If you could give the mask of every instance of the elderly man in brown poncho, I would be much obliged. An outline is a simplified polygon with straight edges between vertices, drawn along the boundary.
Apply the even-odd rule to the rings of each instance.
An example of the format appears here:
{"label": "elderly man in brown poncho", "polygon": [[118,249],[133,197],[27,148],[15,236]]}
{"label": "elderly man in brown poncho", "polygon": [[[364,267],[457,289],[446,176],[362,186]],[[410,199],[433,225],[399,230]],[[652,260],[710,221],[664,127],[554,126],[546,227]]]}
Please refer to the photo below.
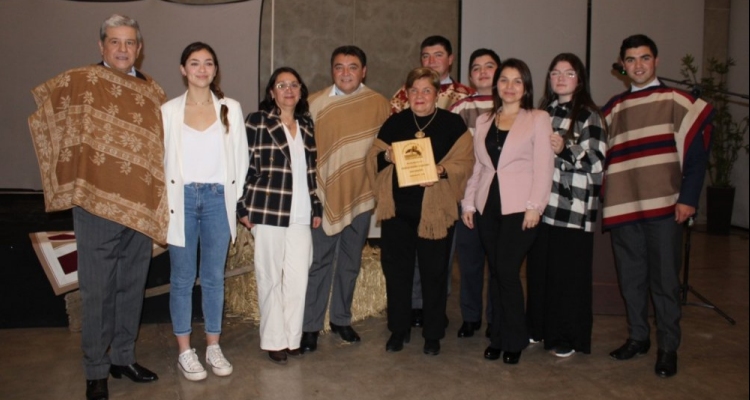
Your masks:
{"label": "elderly man in brown poncho", "polygon": [[39,109],[29,117],[29,125],[40,167],[47,212],[72,208],[78,255],[78,277],[83,306],[82,337],[87,399],[108,399],[107,378],[109,374],[116,378],[127,377],[136,382],[149,382],[158,379],[157,375],[136,363],[134,345],[138,330],[153,240],[165,243],[168,217],[163,177],[163,137],[160,106],[165,100],[164,90],[153,80],[135,69],[134,65],[142,47],[142,38],[136,21],[122,15],[113,15],[101,25],[99,46],[102,57],[101,63],[67,71],[32,90]]}

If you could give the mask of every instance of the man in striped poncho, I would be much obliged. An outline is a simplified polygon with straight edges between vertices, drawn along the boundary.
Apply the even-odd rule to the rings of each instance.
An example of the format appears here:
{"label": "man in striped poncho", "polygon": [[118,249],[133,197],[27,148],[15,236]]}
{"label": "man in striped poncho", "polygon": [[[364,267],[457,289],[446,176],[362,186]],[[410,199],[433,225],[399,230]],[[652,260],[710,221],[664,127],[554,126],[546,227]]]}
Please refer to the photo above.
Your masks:
{"label": "man in striped poncho", "polygon": [[380,127],[390,114],[390,107],[386,98],[361,83],[366,75],[366,54],[357,46],[343,46],[334,50],[331,61],[334,84],[309,96],[310,109],[315,125],[315,136],[318,153],[317,174],[318,185],[317,194],[324,206],[322,226],[313,230],[313,261],[309,273],[301,345],[302,352],[313,352],[317,347],[318,335],[323,326],[330,293],[330,328],[346,342],[357,342],[361,339],[351,326],[351,307],[356,280],[360,270],[362,250],[369,230],[371,214],[375,204],[375,199],[365,172],[365,157],[379,131]]}
{"label": "man in striped poncho", "polygon": [[650,328],[648,320],[648,297],[650,288],[656,317],[658,351],[655,372],[660,377],[671,377],[677,372],[677,352],[681,336],[679,323],[681,316],[679,272],[681,264],[680,250],[682,242],[683,223],[695,214],[707,164],[713,108],[705,102],[681,91],[664,86],[657,78],[658,53],[655,43],[645,35],[633,35],[623,41],[620,51],[620,59],[631,82],[631,89],[612,98],[603,109],[609,128],[609,147],[604,197],[603,226],[611,232],[620,285],[626,306],[630,336],[624,345],[609,354],[616,360],[627,360],[650,349]]}

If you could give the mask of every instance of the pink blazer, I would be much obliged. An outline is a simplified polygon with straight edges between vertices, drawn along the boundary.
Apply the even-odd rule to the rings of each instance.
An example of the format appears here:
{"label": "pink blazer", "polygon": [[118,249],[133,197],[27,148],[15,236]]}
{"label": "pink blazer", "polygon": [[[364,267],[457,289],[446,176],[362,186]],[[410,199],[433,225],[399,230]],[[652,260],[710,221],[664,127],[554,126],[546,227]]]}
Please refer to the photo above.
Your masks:
{"label": "pink blazer", "polygon": [[534,208],[542,215],[550,197],[554,164],[554,156],[549,139],[552,132],[550,117],[547,112],[539,110],[520,110],[509,132],[500,156],[496,169],[486,151],[485,139],[491,126],[494,122],[494,117],[483,115],[478,118],[474,139],[475,162],[472,175],[468,181],[464,197],[461,203],[463,211],[483,211],[493,177],[498,173],[500,194],[503,215],[522,212]]}

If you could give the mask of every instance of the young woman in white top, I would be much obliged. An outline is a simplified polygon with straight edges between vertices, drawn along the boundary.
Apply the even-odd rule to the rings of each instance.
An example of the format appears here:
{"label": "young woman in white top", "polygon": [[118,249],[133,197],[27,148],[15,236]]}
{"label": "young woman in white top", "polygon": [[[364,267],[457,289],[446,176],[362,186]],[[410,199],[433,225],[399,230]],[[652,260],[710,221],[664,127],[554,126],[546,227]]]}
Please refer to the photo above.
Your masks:
{"label": "young woman in white top", "polygon": [[184,94],[166,103],[161,107],[165,134],[165,175],[170,213],[170,219],[167,238],[171,263],[170,314],[179,349],[178,368],[187,379],[195,381],[205,379],[207,374],[190,342],[192,311],[192,293],[199,265],[206,340],[206,362],[216,376],[226,376],[232,373],[232,366],[225,358],[219,346],[224,300],[224,270],[229,241],[236,238],[236,203],[242,193],[244,179],[248,166],[248,148],[242,111],[238,102],[225,97],[215,81],[219,71],[219,64],[214,50],[206,43],[196,42],[187,46],[181,55],[180,70],[187,83],[188,89]]}

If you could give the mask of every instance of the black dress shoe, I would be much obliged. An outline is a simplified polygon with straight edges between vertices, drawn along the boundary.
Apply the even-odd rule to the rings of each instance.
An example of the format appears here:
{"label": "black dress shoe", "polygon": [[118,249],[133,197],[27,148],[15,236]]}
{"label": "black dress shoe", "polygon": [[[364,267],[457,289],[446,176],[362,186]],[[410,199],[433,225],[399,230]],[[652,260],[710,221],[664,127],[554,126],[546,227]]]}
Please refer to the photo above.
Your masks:
{"label": "black dress shoe", "polygon": [[490,360],[496,360],[500,358],[502,351],[501,349],[494,348],[490,346],[485,349],[484,356],[484,358]]}
{"label": "black dress shoe", "polygon": [[396,333],[392,333],[389,339],[386,344],[386,352],[397,352],[402,350],[404,343],[409,343],[410,339],[410,330],[404,332]]}
{"label": "black dress shoe", "polygon": [[287,354],[285,350],[281,350],[279,351],[268,351],[268,353],[269,359],[275,363],[283,365],[287,363]]}
{"label": "black dress shoe", "polygon": [[440,352],[440,341],[436,339],[426,339],[425,342],[423,349],[424,354],[431,355],[438,355]]}
{"label": "black dress shoe", "polygon": [[419,309],[412,309],[411,312],[411,326],[414,327],[423,327],[424,323],[423,311],[420,307]]}
{"label": "black dress shoe", "polygon": [[350,343],[357,342],[361,341],[360,337],[356,332],[350,325],[341,326],[333,323],[329,323],[332,332],[337,333],[341,338],[343,340]]}
{"label": "black dress shoe", "polygon": [[516,364],[520,361],[521,351],[517,352],[512,352],[506,351],[504,352],[503,353],[503,362],[506,364]]}
{"label": "black dress shoe", "polygon": [[105,379],[89,380],[86,381],[86,396],[87,400],[108,400],[108,385],[106,377]]}
{"label": "black dress shoe", "polygon": [[303,332],[301,339],[300,348],[301,353],[314,352],[317,348],[317,343],[319,332]]}
{"label": "black dress shoe", "polygon": [[621,347],[611,352],[610,355],[613,359],[620,360],[627,360],[632,358],[637,355],[642,355],[647,353],[650,348],[650,340],[640,341],[634,340],[629,338]]}
{"label": "black dress shoe", "polygon": [[657,355],[657,361],[655,365],[655,372],[659,377],[666,378],[670,377],[675,375],[677,371],[677,355],[675,351],[665,351],[659,348]]}
{"label": "black dress shoe", "polygon": [[475,322],[470,322],[464,321],[458,332],[457,336],[460,338],[465,338],[472,337],[475,331],[480,329],[481,325],[481,321]]}
{"label": "black dress shoe", "polygon": [[137,362],[126,366],[111,365],[110,369],[110,373],[115,379],[120,379],[123,375],[135,382],[140,383],[146,383],[158,380],[158,375],[144,367],[140,366]]}

